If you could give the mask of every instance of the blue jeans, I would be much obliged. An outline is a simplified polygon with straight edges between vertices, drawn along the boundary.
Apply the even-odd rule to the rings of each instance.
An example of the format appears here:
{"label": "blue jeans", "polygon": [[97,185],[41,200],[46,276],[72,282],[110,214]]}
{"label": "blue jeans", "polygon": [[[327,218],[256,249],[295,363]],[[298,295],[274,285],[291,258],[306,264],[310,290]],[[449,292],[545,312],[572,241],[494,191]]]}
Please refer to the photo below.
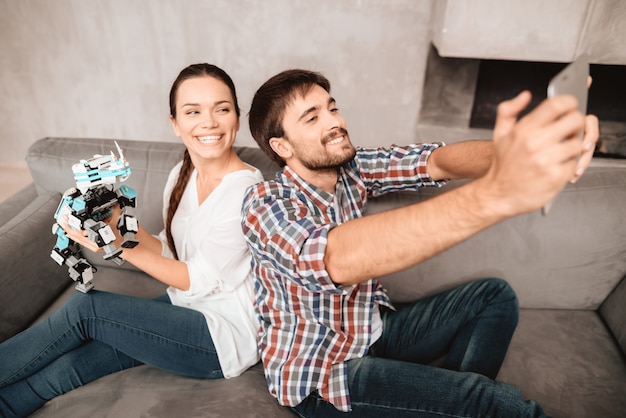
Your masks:
{"label": "blue jeans", "polygon": [[67,303],[45,320],[18,334],[0,345],[0,416],[7,417],[28,415],[43,405],[46,401],[106,375],[139,365],[145,364],[185,376],[210,379],[223,377],[216,351],[205,318],[200,312],[171,305],[167,295],[151,300],[98,291],[92,291],[87,294],[77,292]]}
{"label": "blue jeans", "polygon": [[[384,328],[381,338],[372,345],[368,356],[348,361],[348,384],[352,407],[351,414],[340,412],[315,392],[292,410],[302,417],[343,417],[347,415],[362,417],[538,417],[545,416],[540,406],[535,401],[525,401],[516,387],[494,380],[503,361],[518,320],[518,303],[514,292],[506,282],[498,279],[483,279],[424,299],[394,311],[383,311]],[[428,364],[443,358],[442,368]]]}

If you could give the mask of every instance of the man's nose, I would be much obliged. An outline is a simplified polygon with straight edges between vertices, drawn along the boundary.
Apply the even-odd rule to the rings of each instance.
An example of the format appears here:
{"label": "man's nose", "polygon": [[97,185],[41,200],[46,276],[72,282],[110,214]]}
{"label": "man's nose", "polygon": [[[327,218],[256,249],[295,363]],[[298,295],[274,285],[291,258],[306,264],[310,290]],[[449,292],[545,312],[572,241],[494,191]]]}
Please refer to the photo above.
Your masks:
{"label": "man's nose", "polygon": [[338,128],[342,126],[342,122],[343,120],[339,114],[330,112],[331,111],[324,112],[325,116],[325,120],[326,129],[328,130],[332,130]]}

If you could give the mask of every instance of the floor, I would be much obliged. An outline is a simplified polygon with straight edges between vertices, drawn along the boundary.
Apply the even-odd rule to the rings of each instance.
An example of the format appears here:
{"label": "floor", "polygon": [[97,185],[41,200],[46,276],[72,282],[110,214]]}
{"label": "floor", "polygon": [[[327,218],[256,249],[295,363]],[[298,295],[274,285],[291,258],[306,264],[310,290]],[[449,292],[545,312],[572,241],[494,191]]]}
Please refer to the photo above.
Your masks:
{"label": "floor", "polygon": [[32,180],[30,173],[25,163],[0,162],[0,202],[4,201],[15,193],[23,188],[31,182]]}

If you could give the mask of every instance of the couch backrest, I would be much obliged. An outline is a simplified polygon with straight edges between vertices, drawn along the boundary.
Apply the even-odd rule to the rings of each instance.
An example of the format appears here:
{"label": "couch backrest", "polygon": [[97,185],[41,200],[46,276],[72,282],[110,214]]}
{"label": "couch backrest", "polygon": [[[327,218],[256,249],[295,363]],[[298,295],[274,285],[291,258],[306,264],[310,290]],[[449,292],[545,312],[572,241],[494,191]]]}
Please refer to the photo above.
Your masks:
{"label": "couch backrest", "polygon": [[[626,273],[626,160],[595,160],[577,184],[568,184],[556,199],[548,216],[544,217],[537,211],[516,217],[496,225],[428,260],[404,271],[381,279],[393,300],[410,301],[463,282],[480,277],[499,277],[508,281],[517,292],[521,307],[555,309],[597,309]],[[428,188],[416,193],[399,193],[382,197],[368,207],[371,213],[413,203],[436,196],[463,182],[453,182],[442,188]]]}
{"label": "couch backrest", "polygon": [[[508,281],[516,290],[522,307],[577,309],[596,309],[626,273],[626,161],[600,161],[595,162],[578,183],[566,187],[556,200],[550,214],[544,218],[537,212],[520,216],[497,225],[416,266],[381,279],[394,301],[409,301],[478,277],[499,277]],[[137,218],[151,233],[158,233],[162,228],[162,191],[171,168],[181,159],[184,148],[181,143],[118,140],[134,172],[126,183],[138,191]],[[39,193],[63,192],[74,184],[70,165],[94,154],[107,154],[116,148],[112,140],[64,138],[46,138],[33,143],[28,152],[27,161]],[[416,193],[396,193],[372,200],[367,213],[374,213],[429,199],[462,183],[452,183],[441,189],[428,188]],[[243,147],[237,149],[242,158],[262,171],[266,179],[273,179],[277,168],[259,149]],[[90,258],[94,263],[102,263],[101,258]]]}
{"label": "couch backrest", "polygon": [[[137,191],[137,218],[152,233],[157,233],[163,228],[162,215],[163,189],[172,167],[182,159],[184,148],[183,143],[165,142],[117,140],[132,170],[132,174],[125,183]],[[51,137],[37,140],[28,150],[26,160],[39,194],[58,192],[63,193],[75,184],[71,167],[81,159],[87,159],[96,154],[107,155],[113,150],[117,156],[117,151],[114,140],[89,138],[66,138]],[[236,149],[243,159],[261,170],[265,176],[274,177],[277,167],[254,148],[238,147]]]}

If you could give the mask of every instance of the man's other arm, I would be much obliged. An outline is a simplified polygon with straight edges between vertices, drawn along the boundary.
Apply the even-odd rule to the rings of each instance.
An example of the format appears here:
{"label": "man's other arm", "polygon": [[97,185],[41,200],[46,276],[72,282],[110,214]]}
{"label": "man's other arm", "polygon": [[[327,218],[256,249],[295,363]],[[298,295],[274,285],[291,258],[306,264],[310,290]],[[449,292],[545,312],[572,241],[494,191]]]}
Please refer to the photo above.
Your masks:
{"label": "man's other arm", "polygon": [[490,167],[493,156],[493,142],[490,140],[473,140],[453,144],[438,148],[433,151],[430,156],[427,163],[427,172],[433,180],[476,178],[483,176]]}

